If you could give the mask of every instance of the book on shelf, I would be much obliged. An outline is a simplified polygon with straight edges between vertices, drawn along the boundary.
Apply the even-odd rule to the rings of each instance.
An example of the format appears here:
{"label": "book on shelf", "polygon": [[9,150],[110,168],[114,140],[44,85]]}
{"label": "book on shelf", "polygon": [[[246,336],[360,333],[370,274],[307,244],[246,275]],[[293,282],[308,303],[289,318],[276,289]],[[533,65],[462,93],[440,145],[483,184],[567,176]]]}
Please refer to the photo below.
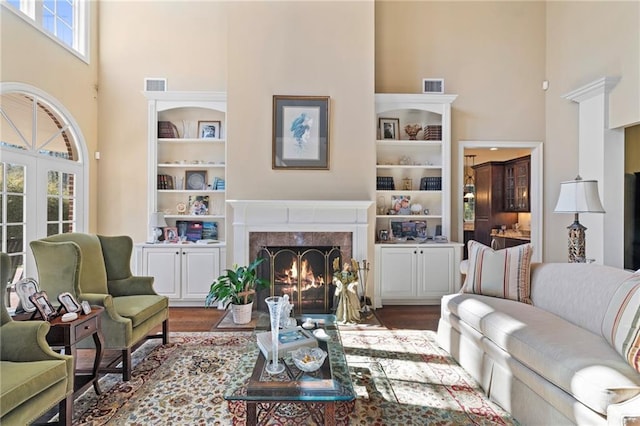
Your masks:
{"label": "book on shelf", "polygon": [[170,175],[164,174],[158,174],[157,177],[157,186],[159,190],[170,190],[174,189],[175,185],[174,184],[174,177]]}
{"label": "book on shelf", "polygon": [[187,241],[197,241],[202,239],[202,231],[203,223],[200,221],[187,221],[186,233]]}
{"label": "book on shelf", "polygon": [[438,190],[438,191],[442,189],[442,178],[440,177],[422,177],[420,183],[420,190],[425,190],[429,191],[434,190]]}
{"label": "book on shelf", "polygon": [[[297,349],[301,347],[317,347],[318,345],[317,339],[308,331],[299,326],[291,329],[282,329],[279,331],[278,342],[278,358],[282,358],[289,352]],[[271,331],[262,332],[256,333],[257,344],[266,359],[271,361],[272,348]]]}
{"label": "book on shelf", "polygon": [[177,127],[172,122],[168,121],[158,121],[158,138],[179,138]]}
{"label": "book on shelf", "polygon": [[202,233],[202,239],[205,240],[217,240],[218,238],[218,226],[217,222],[203,222]]}

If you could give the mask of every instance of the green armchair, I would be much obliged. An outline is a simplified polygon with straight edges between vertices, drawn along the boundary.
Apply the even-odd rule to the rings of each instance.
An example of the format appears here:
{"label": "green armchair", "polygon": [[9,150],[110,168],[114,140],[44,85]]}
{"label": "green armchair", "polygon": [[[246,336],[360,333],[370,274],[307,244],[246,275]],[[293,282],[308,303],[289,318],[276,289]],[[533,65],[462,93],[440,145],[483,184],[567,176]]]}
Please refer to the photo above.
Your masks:
{"label": "green armchair", "polygon": [[[124,382],[131,379],[131,352],[135,345],[145,338],[162,338],[164,344],[168,343],[168,298],[157,294],[153,288],[153,277],[132,276],[130,262],[133,246],[131,238],[127,236],[104,236],[80,233],[64,233],[33,241],[30,244],[37,265],[39,285],[54,301],[61,292],[69,292],[79,301],[87,300],[90,304],[102,306],[106,309],[100,322],[105,340],[105,349],[122,350],[122,368],[112,368],[113,363],[105,368],[101,367],[100,372],[122,372]],[[63,249],[74,248],[74,255],[62,256]],[[158,325],[162,325],[162,334],[150,334]],[[90,339],[86,339],[83,344],[93,345]]]}
{"label": "green armchair", "polygon": [[[7,296],[3,286],[0,296],[1,323],[0,332],[0,424],[8,426],[15,425],[25,425],[34,422],[57,404],[59,408],[60,424],[71,425],[72,417],[74,380],[73,360],[71,356],[61,355],[51,350],[45,339],[50,327],[49,323],[44,321],[13,321],[7,310],[3,298]],[[0,253],[0,283],[5,286],[11,275],[9,256],[5,253]]]}

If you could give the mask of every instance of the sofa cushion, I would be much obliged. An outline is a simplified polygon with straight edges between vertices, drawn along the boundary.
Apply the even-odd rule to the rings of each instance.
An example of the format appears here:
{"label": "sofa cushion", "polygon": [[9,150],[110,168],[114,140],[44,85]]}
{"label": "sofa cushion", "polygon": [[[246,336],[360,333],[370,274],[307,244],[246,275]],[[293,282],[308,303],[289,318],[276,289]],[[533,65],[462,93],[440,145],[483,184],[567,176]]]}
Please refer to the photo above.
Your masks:
{"label": "sofa cushion", "polygon": [[603,321],[602,332],[607,341],[621,354],[634,369],[640,372],[640,274],[635,274],[630,277],[621,285],[613,296],[608,307]]}
{"label": "sofa cushion", "polygon": [[128,296],[114,297],[113,302],[116,312],[123,317],[131,319],[134,328],[141,324],[145,321],[168,307],[168,297],[157,295],[136,295],[134,296]]}
{"label": "sofa cushion", "polygon": [[468,243],[469,263],[467,273],[462,289],[462,293],[472,293],[514,300],[531,304],[530,293],[530,271],[532,247],[529,243],[501,250],[494,250],[489,247],[472,240]]}
{"label": "sofa cushion", "polygon": [[9,412],[22,404],[41,392],[61,381],[66,380],[67,376],[66,364],[64,360],[48,360],[46,361],[20,362],[0,361],[0,412],[4,414]]}
{"label": "sofa cushion", "polygon": [[562,389],[593,410],[606,416],[607,405],[621,402],[640,394],[640,375],[629,366],[601,335],[592,333],[552,314],[532,306],[504,299],[468,294],[457,294],[442,297],[443,311],[447,310],[486,337],[517,360],[558,387]]}

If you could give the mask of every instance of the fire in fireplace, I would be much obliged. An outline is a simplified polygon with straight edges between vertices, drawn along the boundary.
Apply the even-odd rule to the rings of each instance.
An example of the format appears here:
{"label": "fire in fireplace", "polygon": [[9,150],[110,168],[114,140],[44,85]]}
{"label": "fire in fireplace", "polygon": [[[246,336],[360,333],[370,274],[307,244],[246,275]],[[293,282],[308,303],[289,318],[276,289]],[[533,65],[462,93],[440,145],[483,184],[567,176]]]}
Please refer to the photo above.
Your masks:
{"label": "fire in fireplace", "polygon": [[333,304],[335,288],[332,282],[332,265],[335,258],[341,259],[340,247],[332,246],[319,246],[315,247],[301,246],[266,246],[259,250],[258,256],[268,259],[260,267],[259,273],[261,278],[268,279],[271,283],[271,288],[258,291],[258,310],[267,311],[264,299],[269,296],[281,296],[288,295],[291,302],[294,306],[293,315],[301,315],[305,313],[329,313],[334,308]]}

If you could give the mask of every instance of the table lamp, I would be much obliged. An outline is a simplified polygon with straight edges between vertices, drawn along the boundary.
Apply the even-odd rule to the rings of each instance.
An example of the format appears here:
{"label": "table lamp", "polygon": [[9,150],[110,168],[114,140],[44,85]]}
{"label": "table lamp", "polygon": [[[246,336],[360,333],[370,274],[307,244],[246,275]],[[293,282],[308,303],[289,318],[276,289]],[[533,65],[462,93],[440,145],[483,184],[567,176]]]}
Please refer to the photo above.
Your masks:
{"label": "table lamp", "polygon": [[562,182],[559,197],[554,212],[559,213],[574,213],[575,217],[574,222],[568,228],[569,232],[568,245],[568,261],[571,263],[582,263],[586,262],[585,248],[586,246],[586,239],[585,232],[587,228],[579,223],[579,213],[605,213],[599,197],[597,182],[596,180],[584,180],[578,175],[575,180]]}
{"label": "table lamp", "polygon": [[158,239],[162,234],[162,228],[168,226],[165,220],[164,213],[160,212],[154,212],[150,214],[149,223],[150,226],[153,230],[153,243],[156,244],[160,241]]}

